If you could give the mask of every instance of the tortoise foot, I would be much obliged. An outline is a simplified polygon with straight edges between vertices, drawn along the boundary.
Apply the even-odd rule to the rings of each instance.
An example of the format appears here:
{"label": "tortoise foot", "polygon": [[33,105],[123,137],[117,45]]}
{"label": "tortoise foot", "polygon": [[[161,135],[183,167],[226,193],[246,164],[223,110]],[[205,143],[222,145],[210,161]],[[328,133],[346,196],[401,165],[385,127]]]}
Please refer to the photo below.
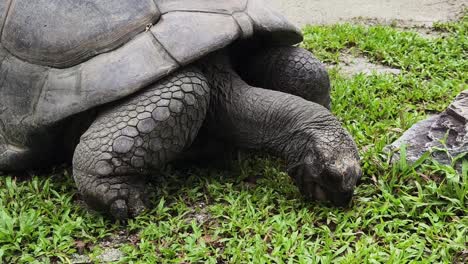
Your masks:
{"label": "tortoise foot", "polygon": [[125,220],[136,216],[148,208],[150,204],[148,197],[148,191],[144,180],[130,176],[97,177],[99,176],[86,173],[75,169],[74,174],[75,180],[80,183],[78,187],[81,194],[86,203],[94,209],[107,213],[118,220]]}

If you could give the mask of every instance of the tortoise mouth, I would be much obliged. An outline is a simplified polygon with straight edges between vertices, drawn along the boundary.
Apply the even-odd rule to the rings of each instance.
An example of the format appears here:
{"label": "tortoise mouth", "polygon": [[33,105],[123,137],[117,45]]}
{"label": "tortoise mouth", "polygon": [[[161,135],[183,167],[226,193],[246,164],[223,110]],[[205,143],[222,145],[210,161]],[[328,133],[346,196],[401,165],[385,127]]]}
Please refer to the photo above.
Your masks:
{"label": "tortoise mouth", "polygon": [[334,206],[341,207],[348,207],[350,206],[353,195],[353,190],[349,191],[341,192],[331,191],[317,183],[312,193],[312,198],[319,201],[330,201]]}

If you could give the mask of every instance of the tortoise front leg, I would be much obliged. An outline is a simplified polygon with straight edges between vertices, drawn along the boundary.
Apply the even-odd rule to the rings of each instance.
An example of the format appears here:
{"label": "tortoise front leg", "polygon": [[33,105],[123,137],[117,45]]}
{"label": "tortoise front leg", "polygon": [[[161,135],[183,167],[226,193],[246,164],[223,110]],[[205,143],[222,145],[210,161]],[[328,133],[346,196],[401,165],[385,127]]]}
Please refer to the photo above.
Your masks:
{"label": "tortoise front leg", "polygon": [[239,70],[242,77],[250,84],[254,86],[283,92],[295,95],[324,106],[330,110],[330,84],[329,77],[324,65],[307,50],[297,47],[286,46],[284,47],[273,47],[266,49],[262,49],[242,61]]}
{"label": "tortoise front leg", "polygon": [[75,181],[87,204],[98,210],[108,212],[117,219],[124,219],[135,216],[148,206],[146,179],[158,168],[173,160],[186,148],[191,144],[203,122],[208,107],[210,95],[208,86],[205,77],[195,69],[188,69],[175,74],[135,95],[113,105],[102,111],[86,133],[82,136],[79,144],[76,149],[73,162],[73,172]]}

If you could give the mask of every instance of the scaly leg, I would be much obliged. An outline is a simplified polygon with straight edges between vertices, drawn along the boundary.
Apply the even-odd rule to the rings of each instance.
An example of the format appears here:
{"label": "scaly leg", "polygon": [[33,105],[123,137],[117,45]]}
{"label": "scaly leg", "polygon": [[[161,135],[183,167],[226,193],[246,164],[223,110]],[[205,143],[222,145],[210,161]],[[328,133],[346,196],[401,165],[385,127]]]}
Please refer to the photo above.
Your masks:
{"label": "scaly leg", "polygon": [[330,82],[325,66],[308,51],[301,48],[288,46],[286,47],[273,47],[266,49],[262,49],[242,62],[239,70],[242,77],[251,85],[295,95],[310,101],[317,103],[330,109]]}
{"label": "scaly leg", "polygon": [[86,133],[82,136],[79,144],[75,151],[73,163],[74,178],[79,190],[88,204],[98,210],[109,212],[117,219],[124,219],[135,216],[147,207],[146,179],[156,169],[173,160],[186,148],[191,144],[203,122],[209,104],[210,94],[208,85],[204,76],[194,68],[180,71],[135,95],[116,103],[102,111]]}

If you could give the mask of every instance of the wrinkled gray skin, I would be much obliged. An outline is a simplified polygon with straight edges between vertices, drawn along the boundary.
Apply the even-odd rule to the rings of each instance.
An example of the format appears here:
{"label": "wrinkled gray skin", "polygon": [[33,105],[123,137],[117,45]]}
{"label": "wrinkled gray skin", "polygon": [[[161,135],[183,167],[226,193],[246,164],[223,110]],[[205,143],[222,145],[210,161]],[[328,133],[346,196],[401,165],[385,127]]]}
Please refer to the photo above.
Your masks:
{"label": "wrinkled gray skin", "polygon": [[82,196],[91,207],[109,213],[118,220],[135,216],[149,206],[147,184],[148,177],[158,177],[155,171],[169,162],[205,151],[205,147],[219,141],[242,149],[262,150],[284,158],[289,164],[289,172],[306,198],[331,201],[337,205],[349,204],[355,184],[361,174],[356,146],[350,136],[330,112],[330,86],[326,69],[308,51],[290,46],[302,40],[300,32],[279,15],[257,0],[206,1],[196,0],[133,0],[114,2],[108,0],[92,2],[53,0],[0,0],[0,170],[11,171],[38,168],[73,159],[73,177]]}

